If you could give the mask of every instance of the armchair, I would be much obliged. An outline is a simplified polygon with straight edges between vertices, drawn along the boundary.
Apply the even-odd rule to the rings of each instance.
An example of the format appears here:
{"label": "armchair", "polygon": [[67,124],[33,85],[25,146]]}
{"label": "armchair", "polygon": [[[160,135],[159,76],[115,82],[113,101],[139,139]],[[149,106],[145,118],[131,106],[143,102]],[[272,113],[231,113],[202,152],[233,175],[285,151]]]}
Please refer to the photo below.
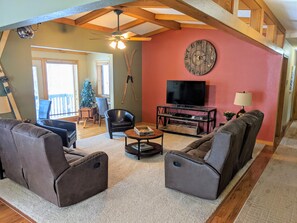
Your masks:
{"label": "armchair", "polygon": [[76,142],[77,138],[76,129],[76,124],[71,122],[59,120],[54,120],[45,119],[41,120],[37,120],[39,121],[35,124],[38,126],[49,130],[57,134],[62,138],[63,146],[70,148],[73,144],[73,148],[76,148]]}
{"label": "armchair", "polygon": [[40,101],[39,99],[39,106],[38,119],[49,119],[51,106],[52,101],[48,100],[45,100],[41,99]]}
{"label": "armchair", "polygon": [[115,132],[121,132],[134,128],[135,124],[135,115],[128,111],[123,109],[110,109],[105,112],[105,118],[107,131],[109,132],[110,138],[111,140],[113,137],[112,133]]}

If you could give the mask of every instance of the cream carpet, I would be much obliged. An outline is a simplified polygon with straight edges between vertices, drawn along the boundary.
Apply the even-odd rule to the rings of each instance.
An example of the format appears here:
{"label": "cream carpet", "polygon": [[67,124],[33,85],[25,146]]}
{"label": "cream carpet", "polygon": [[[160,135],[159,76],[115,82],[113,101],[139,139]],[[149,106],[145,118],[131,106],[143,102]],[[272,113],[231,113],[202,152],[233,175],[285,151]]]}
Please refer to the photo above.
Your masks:
{"label": "cream carpet", "polygon": [[235,222],[246,223],[296,223],[297,221],[297,121],[293,122],[285,136],[278,147],[249,197],[237,218]]}
{"label": "cream carpet", "polygon": [[[164,155],[157,155],[147,158],[143,158],[139,162],[135,156],[125,154],[124,149],[124,138],[120,137],[110,140],[107,134],[103,134],[90,138],[77,141],[78,148],[91,152],[100,150],[106,152],[109,157],[109,185],[107,190],[84,201],[66,208],[60,208],[48,202],[26,189],[7,179],[0,181],[0,196],[11,204],[36,221],[44,223],[47,222],[85,222],[89,223],[98,222],[199,222],[205,222],[240,178],[252,162],[251,160],[246,167],[239,172],[218,199],[214,201],[205,200],[165,188],[164,183],[164,156],[167,150],[180,150],[197,138],[169,134],[165,134],[164,139]],[[260,152],[264,145],[257,144],[255,148],[255,156]]]}

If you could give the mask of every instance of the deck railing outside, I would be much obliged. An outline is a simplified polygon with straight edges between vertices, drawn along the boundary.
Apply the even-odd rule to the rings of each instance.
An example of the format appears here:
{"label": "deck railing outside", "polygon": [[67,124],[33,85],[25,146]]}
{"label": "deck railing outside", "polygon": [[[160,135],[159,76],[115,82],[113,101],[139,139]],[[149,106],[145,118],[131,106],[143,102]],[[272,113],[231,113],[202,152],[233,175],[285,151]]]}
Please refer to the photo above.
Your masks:
{"label": "deck railing outside", "polygon": [[72,94],[56,94],[52,95],[49,95],[49,100],[53,101],[52,102],[50,114],[51,118],[53,116],[62,116],[75,115],[77,112],[75,106],[74,95]]}

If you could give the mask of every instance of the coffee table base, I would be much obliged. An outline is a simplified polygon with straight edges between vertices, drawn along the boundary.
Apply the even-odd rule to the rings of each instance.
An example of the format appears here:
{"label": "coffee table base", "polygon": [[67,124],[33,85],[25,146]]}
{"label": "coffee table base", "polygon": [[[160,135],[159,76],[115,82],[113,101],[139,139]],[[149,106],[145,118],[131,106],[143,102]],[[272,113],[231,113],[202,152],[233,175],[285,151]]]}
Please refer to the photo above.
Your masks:
{"label": "coffee table base", "polygon": [[139,149],[135,149],[131,146],[136,145],[138,145],[138,142],[134,142],[136,143],[131,143],[125,146],[125,151],[130,154],[135,155],[139,158],[137,159],[140,160],[140,157],[151,156],[160,153],[162,156],[163,152],[163,146],[157,143],[151,142],[147,142],[145,143],[153,147],[153,149],[144,151],[140,151]]}

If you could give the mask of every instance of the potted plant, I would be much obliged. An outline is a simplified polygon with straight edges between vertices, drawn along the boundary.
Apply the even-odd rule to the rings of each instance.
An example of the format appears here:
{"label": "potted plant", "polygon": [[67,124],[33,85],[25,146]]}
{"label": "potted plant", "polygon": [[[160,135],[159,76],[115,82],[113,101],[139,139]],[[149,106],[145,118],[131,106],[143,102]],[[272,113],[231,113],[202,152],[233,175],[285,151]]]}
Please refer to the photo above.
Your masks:
{"label": "potted plant", "polygon": [[229,111],[225,111],[224,113],[224,117],[225,116],[227,121],[231,120],[235,114],[234,112]]}
{"label": "potted plant", "polygon": [[94,124],[95,123],[97,114],[95,95],[95,93],[92,87],[92,85],[90,81],[89,80],[85,80],[83,86],[83,88],[81,92],[81,100],[80,105],[79,114],[78,118],[77,123],[83,118],[85,118],[84,127],[85,127],[86,122],[89,118],[93,119]]}

